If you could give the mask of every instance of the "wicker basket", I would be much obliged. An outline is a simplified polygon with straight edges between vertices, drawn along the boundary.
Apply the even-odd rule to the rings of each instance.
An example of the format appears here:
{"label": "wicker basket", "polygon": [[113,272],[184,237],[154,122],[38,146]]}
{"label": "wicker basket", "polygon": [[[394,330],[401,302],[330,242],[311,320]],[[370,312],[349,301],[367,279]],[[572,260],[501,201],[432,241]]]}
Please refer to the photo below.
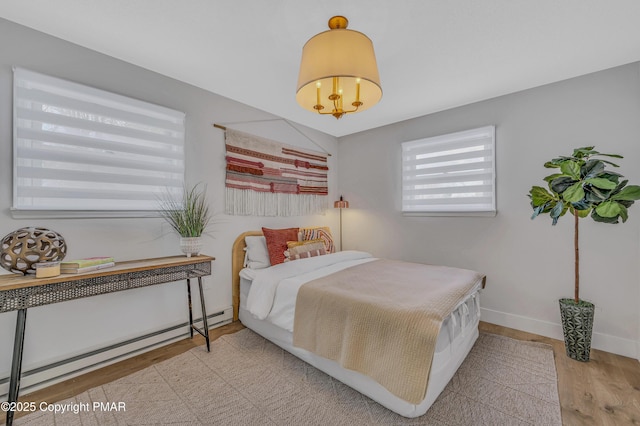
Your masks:
{"label": "wicker basket", "polygon": [[589,361],[590,357],[591,342],[595,307],[592,303],[581,301],[578,306],[573,299],[560,299],[559,301],[566,352],[567,356],[575,360],[584,362]]}

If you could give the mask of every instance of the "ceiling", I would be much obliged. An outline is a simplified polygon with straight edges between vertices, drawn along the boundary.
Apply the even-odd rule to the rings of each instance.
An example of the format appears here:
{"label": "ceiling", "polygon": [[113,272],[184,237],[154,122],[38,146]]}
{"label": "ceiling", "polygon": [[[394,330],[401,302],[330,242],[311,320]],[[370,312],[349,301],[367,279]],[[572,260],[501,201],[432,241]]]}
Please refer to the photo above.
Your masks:
{"label": "ceiling", "polygon": [[[1,0],[0,8],[1,17],[188,83],[338,137],[450,108],[640,60],[640,2],[636,0],[429,0],[235,0]],[[349,18],[349,28],[365,33],[374,43],[383,90],[382,102],[366,111],[337,120],[330,116],[319,116],[301,108],[294,100],[302,46],[312,36],[327,29],[327,20],[338,13]]]}

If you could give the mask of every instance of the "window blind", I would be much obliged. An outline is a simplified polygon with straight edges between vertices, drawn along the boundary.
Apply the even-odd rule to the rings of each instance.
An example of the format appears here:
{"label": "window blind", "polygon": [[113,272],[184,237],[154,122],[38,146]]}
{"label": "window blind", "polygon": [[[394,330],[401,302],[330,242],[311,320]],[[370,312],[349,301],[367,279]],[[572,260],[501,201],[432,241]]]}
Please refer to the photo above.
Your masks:
{"label": "window blind", "polygon": [[169,193],[178,197],[182,194],[184,183],[184,167],[185,113],[68,81],[19,68],[14,68],[14,184],[13,207],[18,210],[148,211],[158,209],[157,195]]}
{"label": "window blind", "polygon": [[496,213],[495,192],[495,126],[487,126],[481,128],[402,143],[402,211],[406,213]]}

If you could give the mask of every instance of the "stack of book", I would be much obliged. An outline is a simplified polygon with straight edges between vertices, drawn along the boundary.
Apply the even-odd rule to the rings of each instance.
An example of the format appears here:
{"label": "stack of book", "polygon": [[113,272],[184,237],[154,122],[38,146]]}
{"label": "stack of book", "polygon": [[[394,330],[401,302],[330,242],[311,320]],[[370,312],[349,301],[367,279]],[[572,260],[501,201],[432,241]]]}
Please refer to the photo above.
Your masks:
{"label": "stack of book", "polygon": [[64,274],[74,274],[93,271],[114,266],[115,264],[113,257],[90,257],[92,258],[87,258],[68,261],[62,261],[60,264],[60,272]]}

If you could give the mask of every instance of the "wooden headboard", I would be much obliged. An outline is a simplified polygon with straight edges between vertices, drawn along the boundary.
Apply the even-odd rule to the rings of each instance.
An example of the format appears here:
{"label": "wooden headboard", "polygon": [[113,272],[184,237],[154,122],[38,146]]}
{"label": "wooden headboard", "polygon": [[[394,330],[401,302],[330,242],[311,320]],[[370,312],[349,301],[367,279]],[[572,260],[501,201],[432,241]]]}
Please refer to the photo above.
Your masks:
{"label": "wooden headboard", "polygon": [[232,290],[233,312],[233,317],[234,321],[238,320],[239,307],[240,303],[240,278],[239,274],[243,267],[245,254],[245,250],[246,245],[245,241],[245,237],[250,236],[261,236],[263,235],[262,231],[248,231],[239,235],[234,242],[232,249]]}

